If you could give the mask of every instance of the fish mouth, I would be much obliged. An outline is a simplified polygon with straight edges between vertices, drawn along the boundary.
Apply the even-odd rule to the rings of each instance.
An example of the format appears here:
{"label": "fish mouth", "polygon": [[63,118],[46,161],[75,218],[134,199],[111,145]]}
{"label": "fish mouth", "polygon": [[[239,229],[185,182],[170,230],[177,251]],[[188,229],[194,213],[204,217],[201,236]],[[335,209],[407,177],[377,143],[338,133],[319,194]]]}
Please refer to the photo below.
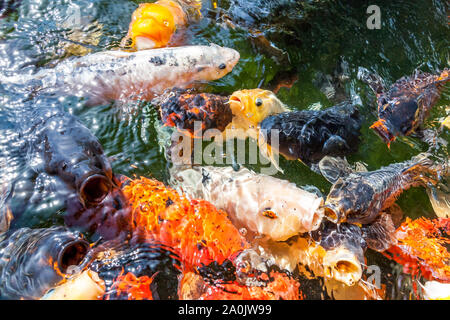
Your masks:
{"label": "fish mouth", "polygon": [[356,284],[361,278],[362,274],[362,268],[360,260],[357,255],[345,247],[342,246],[332,250],[327,251],[323,260],[324,272],[324,277],[331,278],[344,283],[348,286],[352,286]]}
{"label": "fish mouth", "polygon": [[139,36],[135,38],[135,45],[137,50],[139,51],[143,50],[152,49],[159,47],[156,40],[153,38],[149,36]]}
{"label": "fish mouth", "polygon": [[336,224],[339,223],[343,222],[343,218],[340,212],[341,212],[337,206],[331,203],[328,203],[323,206],[324,214],[324,216],[330,221]]}
{"label": "fish mouth", "polygon": [[238,97],[236,93],[234,93],[230,96],[229,101],[230,107],[234,115],[236,111],[241,111],[245,108],[244,107],[240,98],[241,97]]}
{"label": "fish mouth", "polygon": [[82,240],[76,240],[70,242],[64,246],[63,250],[58,254],[57,260],[59,269],[61,273],[65,274],[70,266],[75,266],[79,265],[86,255],[89,249],[89,242]]}
{"label": "fish mouth", "polygon": [[394,141],[397,138],[392,134],[387,125],[388,123],[385,119],[380,119],[370,126],[370,129],[373,129],[377,134],[384,142],[390,146],[390,143]]}
{"label": "fish mouth", "polygon": [[104,198],[110,193],[112,186],[110,180],[106,177],[99,174],[95,174],[90,176],[84,180],[80,187],[80,196],[84,203],[91,205],[95,205],[103,201]]}

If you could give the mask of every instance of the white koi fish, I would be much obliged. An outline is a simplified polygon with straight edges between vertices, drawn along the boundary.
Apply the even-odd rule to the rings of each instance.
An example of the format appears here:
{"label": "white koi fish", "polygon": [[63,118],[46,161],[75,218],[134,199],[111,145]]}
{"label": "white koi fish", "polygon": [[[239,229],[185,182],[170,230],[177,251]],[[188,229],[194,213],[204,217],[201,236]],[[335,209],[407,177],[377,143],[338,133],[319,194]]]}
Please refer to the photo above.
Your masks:
{"label": "white koi fish", "polygon": [[188,197],[205,199],[213,204],[218,208],[227,212],[232,220],[238,226],[261,235],[267,236],[274,241],[282,241],[300,233],[304,233],[317,229],[322,221],[323,213],[321,207],[323,199],[314,194],[298,188],[295,184],[263,174],[257,174],[245,168],[235,171],[230,167],[203,167],[198,169],[194,168],[172,173],[172,185],[181,189]]}
{"label": "white koi fish", "polygon": [[13,83],[23,83],[32,85],[35,89],[68,94],[88,98],[88,104],[100,104],[120,99],[139,98],[148,100],[161,93],[166,89],[174,87],[185,88],[196,82],[205,82],[219,79],[229,73],[237,63],[240,57],[236,50],[212,44],[208,46],[188,46],[154,49],[135,52],[115,51],[100,52],[80,57],[70,58],[58,64],[53,68],[42,69],[33,75],[22,75],[10,77],[1,77],[2,82]]}

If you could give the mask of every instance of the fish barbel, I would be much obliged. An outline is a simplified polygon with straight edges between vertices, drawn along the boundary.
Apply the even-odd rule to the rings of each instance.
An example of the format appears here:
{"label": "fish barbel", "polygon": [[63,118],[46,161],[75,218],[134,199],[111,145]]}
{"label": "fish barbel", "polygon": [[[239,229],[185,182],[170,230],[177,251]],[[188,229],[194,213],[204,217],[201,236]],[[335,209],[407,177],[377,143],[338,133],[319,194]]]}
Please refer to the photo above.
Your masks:
{"label": "fish barbel", "polygon": [[233,49],[212,44],[208,46],[187,46],[171,48],[164,48],[134,52],[116,51],[99,52],[81,57],[67,59],[54,67],[41,70],[32,76],[24,75],[2,79],[8,83],[22,83],[53,92],[62,93],[89,98],[88,104],[92,105],[105,103],[114,100],[130,98],[140,98],[148,100],[161,93],[167,88],[176,87],[184,88],[195,82],[208,81],[219,79],[229,73],[237,63],[240,57],[239,53]]}

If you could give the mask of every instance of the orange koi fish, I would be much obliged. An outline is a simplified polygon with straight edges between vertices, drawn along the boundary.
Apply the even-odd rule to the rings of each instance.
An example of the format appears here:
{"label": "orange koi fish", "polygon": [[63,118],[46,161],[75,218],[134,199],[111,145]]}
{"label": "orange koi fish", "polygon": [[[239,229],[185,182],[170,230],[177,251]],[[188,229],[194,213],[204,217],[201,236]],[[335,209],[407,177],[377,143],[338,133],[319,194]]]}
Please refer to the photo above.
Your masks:
{"label": "orange koi fish", "polygon": [[429,280],[436,280],[448,283],[450,282],[450,266],[448,263],[450,256],[448,249],[450,242],[449,238],[450,234],[450,218],[440,218],[431,220],[423,217],[415,220],[408,219],[399,227],[395,233],[398,243],[389,249],[385,254],[388,257],[403,265],[405,273],[409,273],[416,277],[419,273],[425,278]]}

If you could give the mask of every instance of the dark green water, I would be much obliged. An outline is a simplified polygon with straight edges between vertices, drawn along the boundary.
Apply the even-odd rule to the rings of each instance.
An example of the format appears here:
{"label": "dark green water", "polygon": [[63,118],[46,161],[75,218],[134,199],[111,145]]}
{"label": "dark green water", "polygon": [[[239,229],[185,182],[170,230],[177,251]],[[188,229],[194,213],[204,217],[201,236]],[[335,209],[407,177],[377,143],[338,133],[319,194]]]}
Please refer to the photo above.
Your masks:
{"label": "dark green water", "polygon": [[[357,79],[358,68],[363,67],[379,74],[388,85],[403,76],[412,74],[417,67],[430,73],[449,66],[449,45],[450,33],[447,16],[449,2],[443,1],[422,0],[416,1],[328,1],[312,5],[305,5],[297,20],[287,21],[287,26],[267,19],[253,28],[262,30],[276,47],[286,52],[288,59],[278,59],[250,40],[249,31],[243,22],[234,29],[223,23],[209,1],[204,1],[203,19],[189,26],[185,38],[186,44],[207,44],[211,42],[240,51],[241,60],[229,75],[204,87],[205,91],[229,95],[238,89],[269,88],[282,72],[292,72],[299,78],[290,89],[282,87],[277,96],[293,109],[326,108],[345,99],[351,99],[359,103],[363,117],[362,142],[358,152],[349,157],[349,162],[359,161],[366,164],[370,171],[385,165],[406,160],[419,153],[427,150],[427,145],[414,137],[400,138],[388,148],[368,127],[377,119],[375,97],[369,87]],[[89,47],[92,52],[116,48],[127,31],[130,17],[140,1],[98,0],[67,1],[63,0],[49,1],[23,0],[9,16],[0,20],[0,72],[8,74],[56,62],[69,56],[67,48],[68,40],[78,33],[86,37],[76,37],[82,44],[98,35],[96,43]],[[157,113],[148,102],[134,102],[123,106],[114,104],[84,108],[82,102],[68,96],[63,101],[68,111],[77,115],[88,128],[98,137],[111,160],[114,171],[129,176],[145,176],[167,181],[167,162],[157,140]],[[295,182],[298,186],[315,185],[325,195],[331,187],[329,183],[300,162],[292,162],[281,158],[280,166],[285,170],[276,176]],[[406,215],[413,218],[424,216],[431,217],[435,216],[424,188],[413,188],[403,193],[398,202]],[[434,127],[449,114],[450,93],[446,90],[424,126]],[[381,7],[381,30],[369,30],[366,25],[366,9],[371,3]],[[75,4],[81,11],[81,21],[78,30],[63,23],[71,15],[67,8]],[[58,216],[50,213],[26,222],[23,225],[44,226],[60,222]],[[323,89],[329,81],[334,88],[335,96],[327,96]],[[2,102],[0,106],[0,118],[11,106]],[[217,1],[218,7],[227,10],[230,4],[226,1]],[[440,136],[449,142],[450,133],[446,129]],[[447,149],[443,146],[438,152],[448,158]],[[371,252],[368,259],[382,259]],[[248,7],[252,8],[252,1],[242,1]]]}

